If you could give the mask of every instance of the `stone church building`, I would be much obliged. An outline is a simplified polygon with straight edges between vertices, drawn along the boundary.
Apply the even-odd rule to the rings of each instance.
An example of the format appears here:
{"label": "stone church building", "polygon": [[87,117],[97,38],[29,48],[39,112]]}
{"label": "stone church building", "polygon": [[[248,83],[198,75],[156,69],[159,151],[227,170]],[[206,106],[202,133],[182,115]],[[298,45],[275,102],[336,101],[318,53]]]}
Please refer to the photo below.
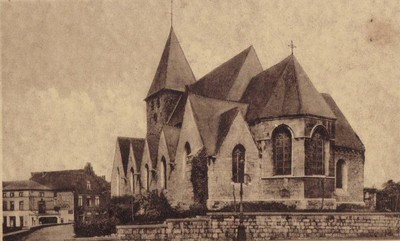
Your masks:
{"label": "stone church building", "polygon": [[211,210],[219,209],[238,200],[240,183],[244,183],[243,201],[248,202],[280,202],[290,205],[296,205],[297,209],[318,209],[324,202],[324,208],[333,209],[342,204],[363,205],[363,186],[365,147],[331,96],[317,90],[293,54],[264,71],[252,45],[198,80],[194,76],[172,27],[151,86],[145,99],[147,112],[147,133],[145,138],[118,137],[113,165],[111,187],[112,196],[133,195],[155,190],[163,192],[173,206],[188,207],[196,203],[204,203]]}

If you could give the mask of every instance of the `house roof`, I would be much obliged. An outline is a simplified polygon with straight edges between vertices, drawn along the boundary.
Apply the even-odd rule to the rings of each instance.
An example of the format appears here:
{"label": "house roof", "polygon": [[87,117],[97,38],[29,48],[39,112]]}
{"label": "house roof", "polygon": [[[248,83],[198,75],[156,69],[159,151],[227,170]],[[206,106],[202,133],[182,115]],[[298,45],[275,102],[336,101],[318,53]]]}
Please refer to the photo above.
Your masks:
{"label": "house roof", "polygon": [[[262,71],[262,67],[255,52],[254,48],[251,46],[240,53],[216,68],[193,84],[189,86],[190,90],[194,93],[207,97],[228,100],[239,101],[251,78]],[[239,73],[244,73],[240,75]]]}
{"label": "house roof", "polygon": [[241,100],[242,101],[249,104],[249,110],[246,118],[249,122],[257,119],[289,116],[306,115],[316,116],[335,119],[336,117],[320,93],[316,89],[305,72],[298,62],[294,55],[290,55],[282,61],[252,78]]}
{"label": "house roof", "polygon": [[[247,110],[247,104],[237,102],[220,100],[216,99],[209,98],[190,93],[188,98],[192,107],[195,120],[201,137],[204,145],[207,151],[208,155],[215,155],[218,151],[219,145],[222,144],[221,140],[226,137],[227,131],[226,127],[229,129],[234,117],[239,111],[245,114]],[[238,109],[236,111],[231,109]]]}
{"label": "house roof", "polygon": [[152,95],[164,89],[174,90],[183,92],[185,89],[185,85],[189,85],[195,82],[195,78],[186,58],[177,38],[172,27],[171,27],[170,31],[169,36],[166,43],[155,75],[153,81],[149,90],[146,98],[148,98]]}
{"label": "house roof", "polygon": [[134,157],[138,171],[140,170],[140,166],[142,161],[145,143],[145,139],[143,138],[120,137],[119,137],[117,139],[120,150],[123,167],[125,175],[126,175],[128,170],[127,171],[129,160],[129,155],[131,146],[133,148],[132,149]]}
{"label": "house roof", "polygon": [[170,160],[175,160],[176,149],[178,144],[180,132],[180,128],[164,125],[163,130],[165,138],[169,156]]}
{"label": "house roof", "polygon": [[14,191],[31,190],[52,190],[50,187],[46,186],[31,180],[22,180],[20,181],[9,181],[3,182],[3,190],[8,191]]}
{"label": "house roof", "polygon": [[[34,181],[58,191],[66,190],[80,192],[80,193],[87,192],[96,192],[98,193],[109,190],[109,183],[103,178],[96,175],[92,172],[89,172],[84,169],[79,169],[75,170],[67,170],[44,172],[32,172],[30,180]],[[91,184],[91,188],[92,189],[88,190],[86,185],[89,180]]]}
{"label": "house roof", "polygon": [[365,148],[361,140],[352,127],[333,99],[329,94],[323,93],[322,95],[333,112],[337,118],[336,122],[335,135],[335,146],[339,146],[361,151],[365,151]]}

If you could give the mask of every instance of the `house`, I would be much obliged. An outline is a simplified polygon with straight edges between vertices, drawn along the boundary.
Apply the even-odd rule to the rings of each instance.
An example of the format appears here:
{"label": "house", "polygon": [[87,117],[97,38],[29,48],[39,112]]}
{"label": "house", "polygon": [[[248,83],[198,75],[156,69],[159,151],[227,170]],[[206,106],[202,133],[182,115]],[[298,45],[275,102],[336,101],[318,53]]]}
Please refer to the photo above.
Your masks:
{"label": "house", "polygon": [[3,182],[3,228],[28,228],[47,223],[62,223],[73,222],[73,203],[72,192],[57,192],[49,187],[30,180],[25,180],[21,181],[15,181]]}
{"label": "house", "polygon": [[110,198],[110,184],[105,179],[105,177],[100,177],[95,174],[90,163],[88,163],[83,169],[71,170],[65,170],[45,172],[35,172],[31,173],[31,180],[50,187],[57,192],[73,192],[73,206],[74,220],[79,220],[83,221],[97,214],[97,210],[108,205]]}
{"label": "house", "polygon": [[363,144],[332,97],[317,90],[293,53],[269,68],[263,69],[254,48],[251,46],[220,65],[202,78],[196,80],[180,45],[172,26],[156,72],[146,98],[147,124],[146,138],[118,137],[112,173],[112,196],[131,195],[156,190],[164,193],[172,205],[187,208],[196,203],[204,204],[211,210],[217,210],[232,204],[239,195],[240,182],[244,184],[243,200],[247,202],[280,202],[301,209],[333,209],[341,204],[364,205],[363,195],[365,152]]}

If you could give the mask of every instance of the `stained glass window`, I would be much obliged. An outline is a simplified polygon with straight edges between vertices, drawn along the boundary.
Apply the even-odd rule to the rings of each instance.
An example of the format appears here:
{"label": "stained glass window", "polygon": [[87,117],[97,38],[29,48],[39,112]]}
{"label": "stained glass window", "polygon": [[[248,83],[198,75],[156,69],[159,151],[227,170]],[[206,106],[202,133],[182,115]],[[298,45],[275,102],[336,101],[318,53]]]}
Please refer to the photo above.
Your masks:
{"label": "stained glass window", "polygon": [[276,130],[273,135],[273,144],[274,166],[274,175],[291,175],[292,152],[292,148],[291,133],[287,128],[283,127]]}

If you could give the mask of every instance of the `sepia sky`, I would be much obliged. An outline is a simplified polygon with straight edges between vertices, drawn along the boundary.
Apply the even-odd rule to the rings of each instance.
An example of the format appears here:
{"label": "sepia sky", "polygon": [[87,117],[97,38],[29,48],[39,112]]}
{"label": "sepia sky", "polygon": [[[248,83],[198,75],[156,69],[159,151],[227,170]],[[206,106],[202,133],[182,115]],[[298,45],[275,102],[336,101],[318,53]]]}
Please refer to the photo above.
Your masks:
{"label": "sepia sky", "polygon": [[[28,179],[32,171],[45,171],[83,168],[86,162],[91,162],[97,174],[110,176],[117,136],[145,137],[145,96],[155,73],[170,27],[170,0],[66,1],[1,1],[1,31],[3,147],[3,180]],[[292,39],[296,46],[295,55],[318,90],[330,93],[366,146],[365,185],[380,187],[383,182],[389,179],[399,181],[400,163],[400,1],[291,1],[237,0],[174,0],[174,28],[183,49],[197,79],[249,46],[253,45],[265,70],[290,54],[288,45]]]}

